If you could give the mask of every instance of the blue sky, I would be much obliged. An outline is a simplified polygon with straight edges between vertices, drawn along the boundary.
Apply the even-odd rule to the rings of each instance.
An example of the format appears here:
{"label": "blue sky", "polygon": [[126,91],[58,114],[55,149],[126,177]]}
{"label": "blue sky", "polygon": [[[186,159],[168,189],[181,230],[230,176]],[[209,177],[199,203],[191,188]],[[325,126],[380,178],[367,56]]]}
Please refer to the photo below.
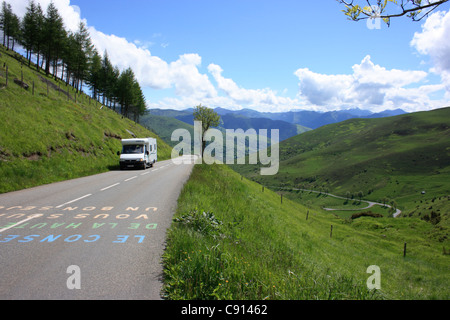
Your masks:
{"label": "blue sky", "polygon": [[[75,28],[77,20],[83,19],[89,27],[93,41],[101,52],[107,50],[114,63],[121,68],[132,67],[143,87],[149,107],[183,109],[199,104],[236,109],[251,108],[263,111],[286,111],[292,109],[333,110],[354,107],[376,111],[399,108],[411,111],[431,109],[450,105],[450,65],[446,57],[450,50],[443,39],[450,34],[450,4],[445,4],[436,15],[421,22],[413,22],[406,18],[394,19],[389,28],[383,22],[380,29],[369,29],[365,21],[357,22],[348,21],[341,11],[343,7],[334,0],[305,1],[293,0],[70,0],[54,0],[69,28]],[[20,11],[20,2],[25,6],[28,0],[9,0]],[[45,8],[49,0],[39,0]],[[439,34],[441,38],[428,35]]]}

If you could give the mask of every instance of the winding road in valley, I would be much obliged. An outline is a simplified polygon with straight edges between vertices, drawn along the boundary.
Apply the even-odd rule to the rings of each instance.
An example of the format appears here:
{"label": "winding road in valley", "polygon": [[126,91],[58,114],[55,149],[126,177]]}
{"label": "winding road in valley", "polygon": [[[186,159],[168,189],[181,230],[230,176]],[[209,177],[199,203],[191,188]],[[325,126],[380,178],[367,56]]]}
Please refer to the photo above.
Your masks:
{"label": "winding road in valley", "polygon": [[193,168],[193,164],[176,164],[169,160],[157,163],[155,167],[144,171],[113,171],[101,174],[0,195],[0,299],[72,300],[97,299],[136,299],[161,300],[162,272],[161,256],[165,247],[166,233],[176,209],[178,197]]}
{"label": "winding road in valley", "polygon": [[[368,206],[363,208],[353,209],[341,209],[327,208],[323,208],[324,210],[329,211],[359,211],[369,209],[376,205],[384,206],[385,207],[392,208],[392,206],[386,204],[365,200],[361,200],[361,202],[369,203],[368,204]],[[303,191],[316,193],[323,194],[336,198],[346,200],[354,200],[352,199],[343,197],[335,195],[328,193],[312,190],[306,189],[288,188],[272,187],[274,188],[290,190]],[[401,210],[397,209],[396,208],[396,212],[393,215],[394,218],[397,218],[402,212]]]}

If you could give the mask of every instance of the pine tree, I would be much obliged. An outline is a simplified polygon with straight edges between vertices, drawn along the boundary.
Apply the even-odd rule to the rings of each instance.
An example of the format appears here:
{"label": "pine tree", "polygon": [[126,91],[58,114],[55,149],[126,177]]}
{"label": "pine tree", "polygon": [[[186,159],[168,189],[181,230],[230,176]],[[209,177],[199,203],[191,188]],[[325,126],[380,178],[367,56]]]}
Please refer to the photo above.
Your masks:
{"label": "pine tree", "polygon": [[12,44],[10,49],[14,51],[15,45],[16,42],[20,42],[22,34],[20,28],[21,23],[19,17],[12,12],[12,9],[11,12],[9,30],[9,36]]}
{"label": "pine tree", "polygon": [[37,7],[34,1],[35,0],[31,0],[28,7],[24,17],[22,21],[21,29],[22,35],[22,39],[21,43],[26,50],[27,54],[27,60],[29,61],[29,65],[31,65],[31,58],[33,50],[38,37],[39,31],[38,27],[37,14]]}
{"label": "pine tree", "polygon": [[3,46],[6,46],[6,40],[7,32],[10,16],[9,9],[8,11],[8,6],[4,0],[2,3],[2,8],[0,14],[0,29],[2,30],[3,34]]}
{"label": "pine tree", "polygon": [[110,102],[113,95],[115,77],[114,72],[114,68],[110,60],[107,52],[105,51],[102,61],[102,66],[100,74],[100,91],[102,95],[103,101],[103,105],[106,105],[108,101]]}
{"label": "pine tree", "polygon": [[45,57],[46,63],[45,71],[47,75],[50,74],[50,67],[53,63],[53,72],[55,75],[58,60],[62,52],[64,41],[67,37],[67,33],[64,27],[63,20],[53,2],[51,2],[48,7],[44,21],[43,31],[45,42],[44,41],[43,52]]}
{"label": "pine tree", "polygon": [[88,85],[92,92],[92,98],[98,100],[98,94],[100,87],[100,81],[102,66],[102,59],[97,50],[94,47],[93,51],[92,56],[89,62],[89,67],[88,74],[86,78],[86,81]]}
{"label": "pine tree", "polygon": [[76,50],[75,51],[75,65],[74,67],[76,83],[76,88],[82,90],[82,84],[85,79],[86,81],[89,64],[89,60],[91,59],[93,52],[93,46],[90,37],[89,33],[84,22],[80,22],[78,31],[75,35]]}
{"label": "pine tree", "polygon": [[139,118],[146,110],[146,103],[144,95],[132,69],[128,68],[121,73],[118,67],[113,65],[106,50],[102,58],[92,43],[85,23],[81,22],[76,33],[68,33],[64,27],[64,22],[53,2],[49,4],[45,16],[39,3],[36,4],[35,0],[30,0],[22,23],[12,11],[11,5],[3,1],[0,12],[0,28],[3,32],[3,43],[9,50],[10,44],[13,51],[15,43],[19,41],[25,49],[28,61],[30,66],[33,54],[36,55],[37,71],[45,63],[45,70],[48,76],[53,66],[52,72],[56,79],[58,72],[58,68],[61,64],[61,78],[78,90],[82,90],[83,83],[87,84],[92,91],[93,97],[98,100],[102,97],[103,104],[115,110],[118,103],[121,114],[138,122]]}
{"label": "pine tree", "polygon": [[12,10],[11,4],[7,4],[4,0],[2,3],[2,8],[0,14],[0,27],[3,32],[3,44],[9,51],[11,42],[11,49],[14,50],[14,45],[16,41],[20,39],[21,35],[20,28],[20,20],[17,15],[14,14]]}
{"label": "pine tree", "polygon": [[37,71],[39,71],[40,65],[40,59],[42,51],[42,49],[44,41],[44,31],[43,33],[45,19],[43,11],[41,6],[38,2],[36,9],[35,20],[37,31],[37,33],[35,37],[35,41],[33,43],[32,51],[35,52],[37,61],[36,64]]}

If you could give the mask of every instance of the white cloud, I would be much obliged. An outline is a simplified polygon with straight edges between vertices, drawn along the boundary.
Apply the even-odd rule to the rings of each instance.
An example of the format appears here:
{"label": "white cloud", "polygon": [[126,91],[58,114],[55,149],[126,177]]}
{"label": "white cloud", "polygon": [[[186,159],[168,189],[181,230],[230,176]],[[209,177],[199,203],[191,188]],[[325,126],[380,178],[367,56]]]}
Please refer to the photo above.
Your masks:
{"label": "white cloud", "polygon": [[[122,37],[119,37],[113,34],[109,35],[97,30],[94,26],[89,26],[88,29],[93,43],[101,55],[107,50],[111,62],[121,70],[131,67],[142,87],[149,87],[155,89],[161,89],[174,88],[177,95],[184,97],[188,97],[193,96],[198,98],[215,96],[217,94],[215,88],[210,82],[208,76],[199,72],[198,68],[201,64],[201,57],[197,54],[186,54],[180,55],[179,59],[173,62],[169,63],[158,57],[152,55],[148,48],[150,42],[143,42],[138,40],[133,43]],[[80,9],[78,6],[70,5],[70,0],[37,0],[43,8],[44,12],[51,1],[54,3],[65,23],[66,28],[72,31],[76,31],[81,20]],[[20,16],[24,15],[28,4],[28,0],[10,0],[13,7],[13,11]],[[155,38],[161,35],[154,35]],[[87,21],[84,22],[88,25]]]}
{"label": "white cloud", "polygon": [[[332,75],[315,73],[307,68],[298,69],[295,73],[299,80],[299,91],[295,98],[286,97],[286,90],[279,94],[270,88],[256,89],[249,89],[239,86],[234,80],[223,76],[224,70],[218,65],[213,63],[208,66],[208,73],[201,73],[202,57],[196,53],[181,54],[176,61],[168,62],[152,54],[149,49],[155,43],[141,39],[133,41],[115,35],[103,33],[84,21],[88,27],[93,43],[102,55],[106,49],[113,64],[122,70],[129,67],[133,69],[141,86],[157,90],[172,89],[176,96],[167,97],[154,102],[148,99],[150,107],[183,109],[201,104],[213,107],[222,107],[232,109],[251,108],[261,111],[288,111],[292,109],[318,110],[323,111],[356,107],[378,111],[389,109],[402,108],[408,111],[425,110],[444,106],[444,102],[430,99],[430,95],[444,88],[442,84],[428,84],[428,73],[423,71],[388,69],[373,63],[369,55],[352,67],[352,73]],[[440,75],[443,83],[447,85],[447,98],[450,98],[450,19],[450,13],[439,12],[430,16],[422,27],[422,32],[416,33],[411,44],[420,53],[431,57],[435,66],[432,71]],[[44,11],[50,2],[54,3],[64,20],[66,28],[72,31],[76,31],[81,20],[80,7],[70,4],[70,0],[34,0],[40,3]],[[20,16],[24,15],[29,0],[6,0],[12,5],[14,12]],[[162,34],[153,34],[152,38],[162,38]],[[169,44],[165,42],[161,45],[166,48]],[[215,80],[215,85],[211,82],[210,77]]]}
{"label": "white cloud", "polygon": [[[299,97],[308,101],[313,104],[329,110],[344,109],[351,107],[357,107],[374,111],[401,108],[407,111],[428,110],[437,106],[441,107],[440,102],[433,101],[429,98],[429,94],[443,89],[443,85],[426,85],[427,72],[422,71],[393,69],[389,70],[373,63],[368,54],[361,62],[352,67],[353,73],[349,75],[344,74],[336,75],[330,75],[315,73],[306,68],[299,69],[294,73],[299,79]],[[404,88],[413,84],[423,84],[415,88]]]}
{"label": "white cloud", "polygon": [[450,100],[450,17],[450,11],[446,12],[439,11],[430,15],[422,26],[422,32],[416,32],[410,44],[421,54],[430,56],[434,67],[432,71],[440,75],[442,80],[446,87],[447,97]]}
{"label": "white cloud", "polygon": [[250,104],[261,103],[261,101],[266,101],[273,100],[275,94],[270,90],[266,89],[260,90],[252,90],[240,88],[232,79],[227,79],[222,76],[223,69],[219,66],[215,64],[210,64],[208,67],[208,71],[211,73],[218,85],[218,88],[222,90],[229,97],[237,103],[242,104]]}
{"label": "white cloud", "polygon": [[107,35],[90,26],[89,30],[93,42],[95,46],[101,54],[106,50],[113,64],[118,66],[122,70],[129,67],[133,69],[141,86],[150,87],[154,89],[162,89],[175,88],[175,93],[179,96],[185,97],[192,96],[200,98],[205,97],[212,97],[218,94],[209,80],[208,76],[200,73],[198,68],[201,66],[201,57],[197,54],[186,54],[180,55],[178,60],[169,63],[158,57],[152,55],[150,51],[144,47],[140,47],[124,38],[113,35]]}
{"label": "white cloud", "polygon": [[315,105],[320,106],[327,104],[335,105],[344,102],[348,94],[347,92],[350,88],[351,90],[352,82],[351,76],[345,75],[327,75],[315,73],[306,68],[302,68],[297,70],[294,74],[299,78],[299,96],[304,99]]}
{"label": "white cloud", "polygon": [[222,76],[223,69],[219,66],[215,64],[209,64],[208,70],[216,81],[219,89],[223,91],[229,99],[231,104],[254,108],[261,111],[286,111],[299,106],[300,102],[299,100],[279,96],[276,91],[271,90],[270,88],[260,89],[247,89],[239,87],[232,79],[226,78]]}
{"label": "white cloud", "polygon": [[171,87],[172,83],[169,73],[169,64],[157,56],[152,56],[150,50],[139,47],[135,44],[130,42],[126,39],[115,35],[108,35],[95,29],[94,27],[89,27],[89,31],[91,36],[92,41],[101,55],[106,51],[113,64],[117,66],[122,70],[131,67],[135,73],[138,80],[142,86],[149,87],[156,89],[163,89]]}
{"label": "white cloud", "polygon": [[[80,13],[80,9],[78,6],[70,5],[70,0],[35,0],[35,2],[40,4],[45,15],[48,6],[52,1],[58,10],[60,14],[63,18],[66,29],[72,31],[76,31],[78,28],[80,20],[81,22]],[[6,0],[6,2],[10,3],[12,7],[13,12],[22,18],[25,15],[26,9],[28,6],[29,0]]]}
{"label": "white cloud", "polygon": [[176,90],[176,94],[184,97],[209,98],[217,96],[217,92],[216,90],[209,80],[208,76],[199,72],[198,68],[201,64],[201,57],[197,54],[183,54],[177,61],[170,63],[170,77]]}

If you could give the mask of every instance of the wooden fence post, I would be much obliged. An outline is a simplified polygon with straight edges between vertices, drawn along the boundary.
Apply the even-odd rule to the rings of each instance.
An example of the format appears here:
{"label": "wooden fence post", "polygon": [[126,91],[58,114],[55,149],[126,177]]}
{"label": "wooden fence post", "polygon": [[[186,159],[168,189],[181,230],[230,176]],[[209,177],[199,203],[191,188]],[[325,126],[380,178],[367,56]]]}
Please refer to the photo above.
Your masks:
{"label": "wooden fence post", "polygon": [[331,239],[332,237],[333,229],[333,225],[331,225],[330,236]]}
{"label": "wooden fence post", "polygon": [[308,219],[309,213],[309,209],[307,212],[306,219],[307,221]]}
{"label": "wooden fence post", "polygon": [[406,241],[404,244],[404,248],[403,257],[406,257],[407,245]]}

